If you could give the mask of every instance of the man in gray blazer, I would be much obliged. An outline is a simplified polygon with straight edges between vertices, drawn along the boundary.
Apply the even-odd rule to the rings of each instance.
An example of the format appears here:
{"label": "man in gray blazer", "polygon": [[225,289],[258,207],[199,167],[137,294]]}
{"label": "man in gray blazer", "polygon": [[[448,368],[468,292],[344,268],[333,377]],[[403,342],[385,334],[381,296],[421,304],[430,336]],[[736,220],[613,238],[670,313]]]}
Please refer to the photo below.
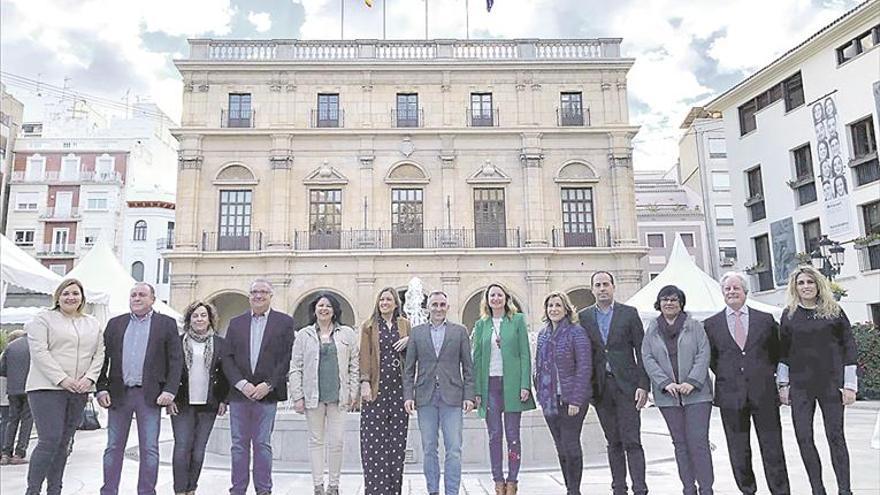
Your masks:
{"label": "man in gray blazer", "polygon": [[464,326],[447,321],[448,297],[443,291],[435,290],[428,296],[429,322],[413,328],[407,347],[405,371],[403,378],[405,409],[409,415],[416,411],[422,442],[426,483],[429,495],[439,495],[440,469],[438,451],[439,431],[442,430],[445,451],[444,474],[445,495],[458,495],[461,479],[461,459],[463,415],[474,408],[474,389],[473,368],[469,336]]}

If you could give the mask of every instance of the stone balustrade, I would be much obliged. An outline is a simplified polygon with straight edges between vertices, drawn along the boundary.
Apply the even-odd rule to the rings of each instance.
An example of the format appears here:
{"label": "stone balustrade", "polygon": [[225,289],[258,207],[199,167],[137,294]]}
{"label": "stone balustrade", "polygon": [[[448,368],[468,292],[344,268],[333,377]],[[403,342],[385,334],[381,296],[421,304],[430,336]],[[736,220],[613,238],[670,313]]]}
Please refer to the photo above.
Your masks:
{"label": "stone balustrade", "polygon": [[190,61],[238,61],[247,62],[270,61],[445,61],[503,60],[516,61],[568,61],[621,58],[620,49],[621,38],[600,38],[596,39],[524,39],[502,40],[345,40],[341,41],[279,40],[244,40],[190,39]]}

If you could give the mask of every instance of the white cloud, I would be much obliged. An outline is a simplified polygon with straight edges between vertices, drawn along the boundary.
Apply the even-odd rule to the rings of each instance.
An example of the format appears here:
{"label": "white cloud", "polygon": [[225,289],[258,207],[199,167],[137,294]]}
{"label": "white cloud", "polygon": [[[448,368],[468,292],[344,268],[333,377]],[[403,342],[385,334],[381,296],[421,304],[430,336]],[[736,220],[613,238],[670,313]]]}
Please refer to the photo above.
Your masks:
{"label": "white cloud", "polygon": [[269,13],[265,12],[256,12],[250,11],[248,15],[248,20],[255,27],[256,31],[260,33],[264,33],[271,29],[272,22]]}

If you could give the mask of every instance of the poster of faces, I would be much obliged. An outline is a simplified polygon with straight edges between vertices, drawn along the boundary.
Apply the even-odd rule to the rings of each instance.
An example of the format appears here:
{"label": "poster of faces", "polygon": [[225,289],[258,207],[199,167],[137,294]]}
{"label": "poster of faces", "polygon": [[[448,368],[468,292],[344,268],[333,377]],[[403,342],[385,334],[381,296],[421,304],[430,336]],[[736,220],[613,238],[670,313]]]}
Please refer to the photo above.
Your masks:
{"label": "poster of faces", "polygon": [[838,116],[836,106],[832,96],[828,96],[819,100],[812,105],[812,114],[817,143],[817,154],[822,193],[826,202],[839,198],[845,198],[849,192],[847,177],[848,168],[845,164],[841,146],[841,136],[838,131]]}

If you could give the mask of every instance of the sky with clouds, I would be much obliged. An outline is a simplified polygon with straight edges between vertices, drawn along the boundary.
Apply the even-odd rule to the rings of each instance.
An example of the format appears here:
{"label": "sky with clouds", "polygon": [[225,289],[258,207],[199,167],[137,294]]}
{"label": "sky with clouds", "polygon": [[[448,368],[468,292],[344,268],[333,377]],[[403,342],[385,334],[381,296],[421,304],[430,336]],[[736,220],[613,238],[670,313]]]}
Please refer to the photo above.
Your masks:
{"label": "sky with clouds", "polygon": [[[469,5],[470,38],[574,38],[623,37],[624,56],[636,58],[628,83],[632,122],[642,127],[635,141],[635,166],[641,169],[667,169],[675,163],[681,123],[691,106],[704,103],[760,68],[860,2],[856,0],[620,0],[613,2],[594,0],[496,0],[491,14],[485,10],[485,0],[428,0],[430,38],[465,38],[465,4]],[[176,121],[180,119],[182,84],[171,60],[188,56],[187,38],[261,38],[339,39],[341,0],[0,0],[0,70],[62,87],[66,78],[71,89],[121,102],[126,96],[155,102]],[[371,10],[360,0],[343,0],[345,5],[345,39],[382,38],[382,2],[387,1],[386,35],[390,39],[424,39],[424,0],[375,0]],[[26,119],[38,118],[36,96],[21,87],[10,86],[8,90],[26,103]]]}

